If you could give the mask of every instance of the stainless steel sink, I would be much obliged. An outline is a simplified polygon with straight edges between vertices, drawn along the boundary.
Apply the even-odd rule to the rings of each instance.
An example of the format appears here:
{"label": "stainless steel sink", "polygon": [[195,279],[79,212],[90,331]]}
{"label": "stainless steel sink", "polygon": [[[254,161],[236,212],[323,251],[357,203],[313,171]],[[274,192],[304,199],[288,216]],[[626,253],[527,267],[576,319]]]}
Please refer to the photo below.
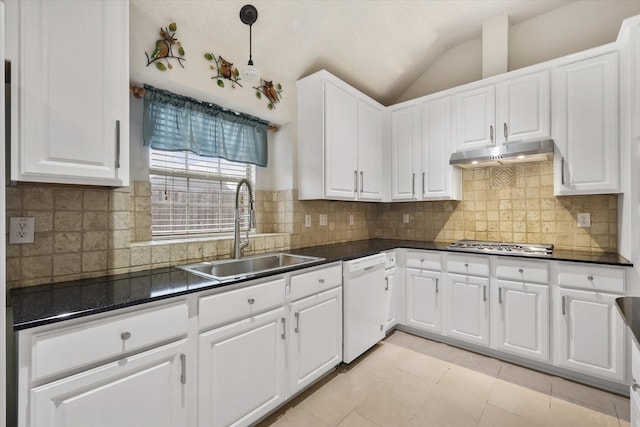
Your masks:
{"label": "stainless steel sink", "polygon": [[322,260],[323,258],[280,253],[258,255],[236,259],[208,262],[204,262],[177,267],[179,268],[208,278],[220,280],[245,277],[254,274],[272,271],[277,271],[288,267]]}

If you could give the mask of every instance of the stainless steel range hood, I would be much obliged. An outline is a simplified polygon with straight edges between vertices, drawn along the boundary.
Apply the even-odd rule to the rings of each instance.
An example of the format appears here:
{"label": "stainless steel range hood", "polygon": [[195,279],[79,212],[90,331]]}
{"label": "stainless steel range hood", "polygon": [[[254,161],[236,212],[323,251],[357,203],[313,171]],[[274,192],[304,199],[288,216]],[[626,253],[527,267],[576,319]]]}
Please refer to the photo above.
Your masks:
{"label": "stainless steel range hood", "polygon": [[509,164],[549,160],[552,158],[554,149],[554,142],[551,138],[546,140],[524,142],[520,141],[509,142],[499,146],[453,153],[450,159],[450,164],[461,168],[480,167],[496,165],[511,165]]}

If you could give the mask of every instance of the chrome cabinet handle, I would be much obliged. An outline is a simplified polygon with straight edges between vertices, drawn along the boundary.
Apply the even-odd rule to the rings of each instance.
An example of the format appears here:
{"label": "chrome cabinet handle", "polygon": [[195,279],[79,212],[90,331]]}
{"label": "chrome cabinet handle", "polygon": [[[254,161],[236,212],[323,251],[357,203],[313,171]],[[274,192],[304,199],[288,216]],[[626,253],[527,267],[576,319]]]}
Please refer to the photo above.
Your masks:
{"label": "chrome cabinet handle", "polygon": [[506,122],[505,121],[503,128],[504,132],[504,136],[505,142],[508,141],[508,127]]}
{"label": "chrome cabinet handle", "polygon": [[300,333],[299,330],[299,321],[300,315],[299,317],[299,312],[294,313],[296,320],[296,325],[294,329],[295,334],[296,333]]}
{"label": "chrome cabinet handle", "polygon": [[412,173],[412,195],[415,195],[415,173]]}
{"label": "chrome cabinet handle", "polygon": [[253,305],[255,303],[255,299],[254,298],[250,298],[247,300],[248,304]]}
{"label": "chrome cabinet handle", "polygon": [[500,286],[498,290],[499,291],[498,294],[498,300],[499,304],[502,304],[502,289]]}
{"label": "chrome cabinet handle", "polygon": [[131,333],[128,331],[124,331],[126,332],[122,332],[120,336],[123,341],[125,341],[131,338]]}
{"label": "chrome cabinet handle", "polygon": [[486,302],[487,301],[486,290],[486,286],[487,285],[483,286],[483,302]]}
{"label": "chrome cabinet handle", "polygon": [[389,282],[388,277],[385,277],[385,291],[388,291],[389,289]]}
{"label": "chrome cabinet handle", "polygon": [[493,125],[490,125],[490,140],[491,144],[494,144],[494,132]]}
{"label": "chrome cabinet handle", "polygon": [[181,354],[180,356],[181,366],[181,378],[180,376],[181,382],[182,384],[186,384],[186,356],[185,354]]}
{"label": "chrome cabinet handle", "polygon": [[562,314],[563,316],[566,315],[566,296],[562,296],[561,304],[562,306]]}
{"label": "chrome cabinet handle", "polygon": [[425,174],[427,173],[423,172],[422,175],[422,194],[425,194]]}
{"label": "chrome cabinet handle", "polygon": [[116,169],[120,168],[120,120],[116,120],[115,126],[116,126],[115,132],[116,134],[116,150],[115,167]]}
{"label": "chrome cabinet handle", "polygon": [[357,170],[354,170],[354,194],[358,193],[357,192],[357,188],[358,174]]}
{"label": "chrome cabinet handle", "polygon": [[283,328],[283,333],[281,334],[281,338],[284,340],[286,340],[286,318],[282,317],[281,320]]}
{"label": "chrome cabinet handle", "polygon": [[561,159],[561,184],[564,185],[565,183],[565,165],[564,167],[565,162],[563,156]]}
{"label": "chrome cabinet handle", "polygon": [[436,278],[435,281],[435,290],[436,294],[439,293],[439,278]]}
{"label": "chrome cabinet handle", "polygon": [[360,171],[360,193],[362,193],[364,191],[363,186],[364,188],[363,181],[363,171]]}

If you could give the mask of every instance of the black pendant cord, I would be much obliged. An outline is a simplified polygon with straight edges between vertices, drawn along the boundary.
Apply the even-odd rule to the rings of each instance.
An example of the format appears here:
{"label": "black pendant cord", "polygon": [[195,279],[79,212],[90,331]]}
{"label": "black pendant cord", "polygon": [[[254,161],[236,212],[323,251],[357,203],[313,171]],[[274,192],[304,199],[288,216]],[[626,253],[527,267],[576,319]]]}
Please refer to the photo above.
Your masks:
{"label": "black pendant cord", "polygon": [[253,66],[252,55],[252,25],[249,25],[250,31],[250,56],[249,60],[248,65]]}

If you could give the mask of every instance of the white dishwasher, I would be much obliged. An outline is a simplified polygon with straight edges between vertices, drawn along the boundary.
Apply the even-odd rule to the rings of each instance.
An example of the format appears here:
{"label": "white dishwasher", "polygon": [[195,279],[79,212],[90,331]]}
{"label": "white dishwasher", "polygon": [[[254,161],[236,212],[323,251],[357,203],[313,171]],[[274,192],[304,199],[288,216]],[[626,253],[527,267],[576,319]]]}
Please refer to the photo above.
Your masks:
{"label": "white dishwasher", "polygon": [[365,257],[343,263],[343,360],[346,364],[351,362],[383,338],[385,334],[386,315],[385,310],[385,269],[386,257],[384,253]]}

